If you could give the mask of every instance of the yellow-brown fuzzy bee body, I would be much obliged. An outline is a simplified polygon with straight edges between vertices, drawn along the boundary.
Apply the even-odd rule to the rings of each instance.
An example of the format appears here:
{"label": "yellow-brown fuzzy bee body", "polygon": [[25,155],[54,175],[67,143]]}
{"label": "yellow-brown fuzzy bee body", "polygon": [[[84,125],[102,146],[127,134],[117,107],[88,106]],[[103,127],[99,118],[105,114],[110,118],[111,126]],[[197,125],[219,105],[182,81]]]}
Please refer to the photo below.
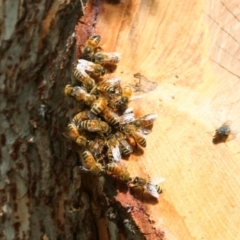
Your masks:
{"label": "yellow-brown fuzzy bee body", "polygon": [[107,107],[102,111],[102,113],[101,114],[106,121],[107,122],[112,125],[115,126],[117,126],[119,123],[119,118],[118,114],[117,114]]}
{"label": "yellow-brown fuzzy bee body", "polygon": [[119,142],[120,146],[120,150],[123,155],[130,155],[133,151],[132,147],[131,146],[125,139],[126,138],[124,134],[121,132],[116,132],[115,135],[116,138]]}
{"label": "yellow-brown fuzzy bee body", "polygon": [[101,164],[96,162],[93,156],[90,151],[85,151],[82,153],[82,157],[85,164],[88,170],[95,175],[101,175],[104,171],[103,166]]}
{"label": "yellow-brown fuzzy bee body", "polygon": [[111,129],[107,123],[103,121],[97,120],[84,120],[86,121],[81,121],[79,124],[79,128],[81,128],[86,130],[90,132],[97,132],[104,133],[108,133]]}
{"label": "yellow-brown fuzzy bee body", "polygon": [[90,60],[92,59],[96,51],[101,40],[101,37],[99,35],[95,35],[91,37],[90,37],[85,44],[83,50],[82,54],[82,58]]}
{"label": "yellow-brown fuzzy bee body", "polygon": [[80,112],[73,117],[72,122],[74,124],[78,127],[80,123],[81,122],[83,121],[93,119],[91,120],[96,119],[97,119],[96,116],[92,114],[89,110],[85,110],[81,112]]}
{"label": "yellow-brown fuzzy bee body", "polygon": [[136,127],[139,128],[146,128],[152,125],[155,120],[157,117],[157,115],[155,114],[148,114],[142,117],[137,119],[133,122]]}
{"label": "yellow-brown fuzzy bee body", "polygon": [[165,179],[160,177],[153,180],[147,180],[143,178],[137,177],[135,177],[132,182],[135,186],[139,186],[143,188],[154,197],[157,198],[160,196],[158,195],[162,193],[162,188],[161,190],[160,183],[164,181],[165,181]]}
{"label": "yellow-brown fuzzy bee body", "polygon": [[127,183],[131,181],[133,179],[130,176],[130,174],[127,169],[127,168],[120,164],[116,163],[109,163],[105,166],[105,170],[106,170],[112,174],[113,175],[117,176],[119,180],[123,181]]}
{"label": "yellow-brown fuzzy bee body", "polygon": [[126,124],[126,125],[122,127],[122,129],[127,136],[132,136],[139,145],[143,147],[146,147],[146,140],[145,136],[141,130],[136,128],[135,126],[130,124]]}
{"label": "yellow-brown fuzzy bee body", "polygon": [[120,54],[117,52],[97,52],[94,56],[94,62],[98,64],[105,65],[105,64],[114,65],[118,64],[120,60]]}
{"label": "yellow-brown fuzzy bee body", "polygon": [[92,105],[95,100],[96,102],[96,96],[90,94],[86,92],[86,90],[84,88],[77,86],[74,87],[70,85],[66,85],[64,91],[66,95],[73,98],[77,101],[83,101],[87,106]]}
{"label": "yellow-brown fuzzy bee body", "polygon": [[123,110],[127,108],[129,102],[132,95],[132,91],[133,92],[131,87],[129,86],[124,86],[122,89],[122,95],[116,102],[116,104],[119,109],[123,109]]}
{"label": "yellow-brown fuzzy bee body", "polygon": [[122,90],[120,84],[120,79],[118,78],[111,78],[113,79],[109,79],[102,82],[97,86],[97,90],[106,97],[108,98],[112,98],[112,96],[120,96],[122,94]]}
{"label": "yellow-brown fuzzy bee body", "polygon": [[105,98],[101,97],[100,97],[95,101],[93,102],[95,103],[93,103],[90,111],[94,114],[97,115],[101,113],[107,106],[107,100]]}
{"label": "yellow-brown fuzzy bee body", "polygon": [[100,136],[96,136],[95,139],[88,141],[88,147],[89,151],[91,151],[96,157],[96,155],[100,155],[102,153],[105,143],[105,139]]}
{"label": "yellow-brown fuzzy bee body", "polygon": [[76,125],[72,122],[69,124],[68,125],[68,136],[80,146],[86,146],[87,140],[85,136],[83,136],[80,134],[78,129]]}
{"label": "yellow-brown fuzzy bee body", "polygon": [[79,59],[81,60],[78,60],[78,63],[73,73],[75,77],[78,81],[82,82],[83,86],[88,90],[92,90],[95,86],[96,85],[95,80],[91,77],[97,78],[105,74],[105,70],[104,69],[101,65],[93,63],[89,61],[83,59]]}

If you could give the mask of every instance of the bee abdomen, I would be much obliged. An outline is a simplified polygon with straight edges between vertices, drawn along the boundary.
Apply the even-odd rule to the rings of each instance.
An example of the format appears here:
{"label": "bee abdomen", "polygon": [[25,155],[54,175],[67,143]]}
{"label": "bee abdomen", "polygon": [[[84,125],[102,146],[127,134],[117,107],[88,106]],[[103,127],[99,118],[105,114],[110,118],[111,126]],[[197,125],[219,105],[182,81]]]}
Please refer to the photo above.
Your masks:
{"label": "bee abdomen", "polygon": [[120,149],[123,155],[129,155],[133,152],[132,149],[128,148],[130,149],[125,148],[124,146],[120,145]]}
{"label": "bee abdomen", "polygon": [[94,114],[97,115],[101,113],[106,107],[107,106],[107,102],[104,98],[100,98],[98,99],[94,102],[90,111]]}
{"label": "bee abdomen", "polygon": [[73,72],[73,74],[78,80],[82,81],[82,79],[84,76],[83,75],[79,70],[75,69]]}
{"label": "bee abdomen", "polygon": [[160,185],[157,185],[156,187],[158,194],[161,194],[162,192],[162,187],[161,189]]}
{"label": "bee abdomen", "polygon": [[143,147],[146,147],[147,143],[146,144],[146,139],[142,138],[138,140],[139,145]]}

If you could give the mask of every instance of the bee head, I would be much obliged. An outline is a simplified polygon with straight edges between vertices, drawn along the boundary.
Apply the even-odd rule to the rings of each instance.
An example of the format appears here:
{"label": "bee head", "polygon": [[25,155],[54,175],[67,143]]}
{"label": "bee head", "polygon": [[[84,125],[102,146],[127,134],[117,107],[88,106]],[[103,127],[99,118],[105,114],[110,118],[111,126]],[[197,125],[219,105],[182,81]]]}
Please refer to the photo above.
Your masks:
{"label": "bee head", "polygon": [[132,182],[134,183],[132,184],[137,184],[139,181],[139,177],[135,177]]}
{"label": "bee head", "polygon": [[94,56],[94,62],[97,63],[102,63],[104,59],[102,54],[100,53],[96,53]]}

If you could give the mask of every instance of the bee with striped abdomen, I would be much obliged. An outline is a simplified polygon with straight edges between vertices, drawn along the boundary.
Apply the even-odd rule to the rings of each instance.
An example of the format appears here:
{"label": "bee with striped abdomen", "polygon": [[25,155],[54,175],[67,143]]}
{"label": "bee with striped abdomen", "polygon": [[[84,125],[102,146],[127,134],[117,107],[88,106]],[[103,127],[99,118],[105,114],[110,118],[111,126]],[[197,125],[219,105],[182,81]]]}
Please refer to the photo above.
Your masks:
{"label": "bee with striped abdomen", "polygon": [[153,180],[147,180],[143,178],[137,177],[135,177],[132,182],[135,186],[139,186],[146,190],[149,193],[154,197],[157,198],[160,196],[158,195],[162,193],[162,190],[160,186],[160,182],[161,183],[166,180],[165,179],[160,177]]}
{"label": "bee with striped abdomen", "polygon": [[135,142],[139,144],[140,146],[145,147],[146,147],[146,140],[145,136],[141,130],[136,128],[136,126],[130,124],[126,124],[121,127],[121,129],[126,136],[128,137],[132,136],[134,138]]}
{"label": "bee with striped abdomen", "polygon": [[106,142],[107,148],[108,146],[107,154],[108,160],[111,162],[119,162],[121,159],[120,146],[119,142],[115,137],[114,135],[110,137]]}
{"label": "bee with striped abdomen", "polygon": [[90,94],[86,92],[86,90],[84,88],[77,86],[66,85],[64,91],[66,96],[72,97],[73,98],[77,101],[82,101],[88,106],[93,104],[96,100],[96,96]]}
{"label": "bee with striped abdomen", "polygon": [[67,127],[68,131],[67,134],[63,134],[67,137],[68,137],[79,145],[79,146],[84,147],[86,146],[87,142],[87,140],[85,136],[81,134],[80,133],[77,126],[72,122],[70,123],[69,123]]}
{"label": "bee with striped abdomen", "polygon": [[106,65],[115,65],[119,63],[120,59],[120,54],[117,52],[97,52],[96,54],[95,52],[94,58],[94,62],[98,64],[104,65],[108,64]]}
{"label": "bee with striped abdomen", "polygon": [[96,161],[90,151],[84,151],[82,154],[82,158],[85,164],[86,168],[82,167],[80,167],[81,169],[89,171],[95,175],[99,175],[98,176],[104,173],[104,169],[102,165],[100,163],[96,162]]}
{"label": "bee with striped abdomen", "polygon": [[105,122],[100,120],[84,120],[86,121],[81,121],[78,126],[80,126],[78,127],[86,130],[90,132],[108,133],[112,130],[111,129],[109,125]]}
{"label": "bee with striped abdomen", "polygon": [[78,60],[78,63],[73,73],[76,79],[82,83],[85,88],[89,91],[93,89],[95,86],[95,80],[92,78],[97,78],[105,74],[105,70],[104,69],[101,65],[93,63],[89,61],[83,59],[79,59],[81,60]]}
{"label": "bee with striped abdomen", "polygon": [[133,92],[131,87],[129,86],[124,86],[122,89],[122,96],[116,101],[116,105],[118,109],[125,110],[127,107]]}
{"label": "bee with striped abdomen", "polygon": [[157,115],[155,114],[148,114],[144,116],[137,119],[133,121],[133,123],[136,127],[141,129],[144,134],[148,134],[150,131],[149,126],[150,128],[153,124],[153,123],[157,117]]}
{"label": "bee with striped abdomen", "polygon": [[119,124],[119,115],[112,111],[110,108],[106,107],[102,112],[101,114],[102,116],[106,121],[108,123],[114,126],[120,125]]}
{"label": "bee with striped abdomen", "polygon": [[120,146],[120,150],[123,155],[130,155],[133,151],[133,150],[130,144],[126,141],[126,137],[123,133],[118,131],[118,132],[115,133],[115,137],[119,142]]}
{"label": "bee with striped abdomen", "polygon": [[82,58],[89,60],[92,60],[95,53],[99,47],[98,46],[101,40],[101,37],[99,35],[95,35],[91,37],[86,41],[86,42],[83,48],[82,54]]}
{"label": "bee with striped abdomen", "polygon": [[100,114],[107,106],[108,102],[107,101],[104,97],[100,97],[95,101],[94,101],[91,107],[90,112],[91,112],[96,115]]}
{"label": "bee with striped abdomen", "polygon": [[130,174],[125,166],[122,165],[117,163],[109,163],[105,166],[105,170],[109,172],[113,175],[114,175],[120,180],[124,182],[128,183],[133,180],[132,179],[130,176]]}

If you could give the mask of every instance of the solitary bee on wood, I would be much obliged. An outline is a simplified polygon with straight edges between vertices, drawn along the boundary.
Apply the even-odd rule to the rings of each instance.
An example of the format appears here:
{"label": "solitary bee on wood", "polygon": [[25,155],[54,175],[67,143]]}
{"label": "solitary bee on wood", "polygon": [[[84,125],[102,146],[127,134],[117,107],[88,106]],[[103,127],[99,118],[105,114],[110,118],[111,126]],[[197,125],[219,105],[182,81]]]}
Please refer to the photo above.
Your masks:
{"label": "solitary bee on wood", "polygon": [[215,144],[226,142],[234,139],[235,137],[236,139],[236,132],[232,131],[231,128],[231,121],[225,121],[220,127],[215,130],[215,134],[212,141]]}

